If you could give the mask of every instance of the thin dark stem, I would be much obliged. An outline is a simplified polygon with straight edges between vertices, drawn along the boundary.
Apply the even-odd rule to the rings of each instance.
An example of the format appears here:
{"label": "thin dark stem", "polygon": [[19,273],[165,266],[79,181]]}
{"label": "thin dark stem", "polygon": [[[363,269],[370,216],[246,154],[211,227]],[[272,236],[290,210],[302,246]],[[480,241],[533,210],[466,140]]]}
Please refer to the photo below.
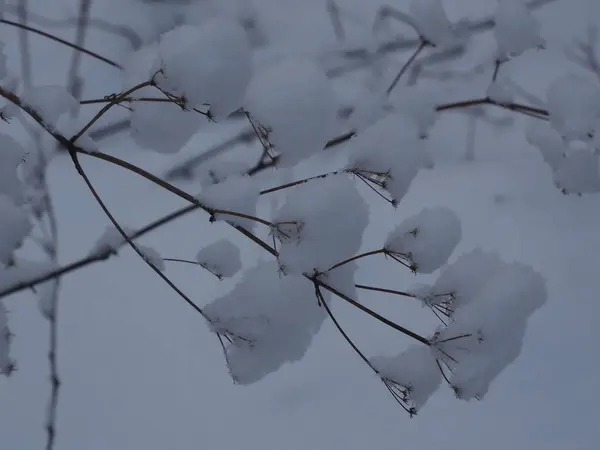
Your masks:
{"label": "thin dark stem", "polygon": [[431,342],[424,337],[387,319],[369,308],[354,300],[318,279],[315,279],[305,275],[305,277],[347,302],[379,321],[404,334],[426,345],[430,346]]}
{"label": "thin dark stem", "polygon": [[45,32],[29,26],[3,18],[0,18],[0,23],[15,27],[34,33],[54,41],[71,48],[77,50],[98,60],[102,61],[111,66],[122,70],[122,66],[119,64],[113,61],[94,52],[84,48],[57,37]]}
{"label": "thin dark stem", "polygon": [[[0,87],[0,95],[13,103],[25,112],[41,126],[58,142],[65,147],[72,153],[84,154],[116,165],[139,175],[156,184],[166,190],[194,204],[212,216],[214,214],[214,210],[203,204],[195,197],[156,176],[137,166],[114,156],[103,153],[99,151],[89,151],[75,145],[74,142],[81,133],[79,133],[69,140],[46,125],[40,115],[34,110],[25,105],[17,95]],[[238,231],[273,255],[278,257],[278,252],[265,242],[241,226],[230,224]],[[149,81],[136,86],[138,88],[146,83],[153,83]],[[233,212],[221,210],[221,214]],[[137,88],[132,88],[126,95]],[[112,106],[108,105],[105,108]]]}
{"label": "thin dark stem", "polygon": [[70,150],[69,153],[76,169],[82,178],[98,204],[114,226],[131,247],[149,267],[175,291],[178,295],[184,299],[187,304],[200,314],[209,322],[208,318],[200,307],[198,306],[185,294],[159,269],[150,261],[146,258],[142,252],[126,233],[108,209],[93,186],[79,162],[77,152]]}
{"label": "thin dark stem", "polygon": [[201,264],[196,261],[193,261],[184,259],[174,258],[161,258],[165,261],[183,263],[193,265],[199,265]]}
{"label": "thin dark stem", "polygon": [[[120,102],[146,102],[169,103],[175,103],[175,100],[169,98],[147,97],[138,97],[140,98],[132,97],[120,98]],[[78,104],[83,105],[101,104],[110,103],[114,101],[114,99],[109,97],[105,97],[107,98],[102,98],[81,100]]]}
{"label": "thin dark stem", "polygon": [[[15,284],[0,292],[0,298],[4,297],[39,284],[43,283],[70,273],[97,262],[103,261],[109,258],[113,252],[108,251],[91,255],[69,264],[58,268],[45,274],[27,281]],[[138,238],[193,211],[200,208],[196,205],[189,205],[160,218],[141,228],[129,236],[131,240]],[[123,246],[128,242],[123,241]]]}
{"label": "thin dark stem", "polygon": [[292,187],[307,183],[307,182],[318,179],[322,179],[331,176],[340,174],[346,171],[334,171],[331,172],[303,179],[270,188],[261,191],[259,195],[265,195]]}
{"label": "thin dark stem", "polygon": [[378,375],[378,371],[364,354],[356,345],[343,329],[333,314],[326,302],[323,295],[320,290],[319,286],[315,284],[315,288],[317,297],[319,302],[325,309],[328,315],[334,324],[337,329],[346,341],[351,347],[366,364]]}
{"label": "thin dark stem", "polygon": [[[81,57],[82,53],[78,50],[74,48],[71,64],[67,78],[69,93],[77,100],[79,100],[81,96],[82,86],[82,81],[78,74],[81,62]],[[75,44],[78,47],[83,47],[87,31],[92,0],[80,0],[80,6],[77,21]]]}
{"label": "thin dark stem", "polygon": [[215,209],[211,211],[214,216],[218,214],[242,218],[256,222],[271,227],[275,225],[271,222],[261,218],[243,213],[232,211]]}
{"label": "thin dark stem", "polygon": [[495,62],[494,69],[492,77],[492,82],[496,82],[499,71],[500,65],[503,63],[499,60],[496,60]]}
{"label": "thin dark stem", "polygon": [[145,87],[150,86],[154,84],[153,80],[149,80],[141,83],[135,86],[121,94],[116,96],[110,100],[110,102],[101,109],[83,128],[69,140],[72,145],[92,126],[105,114],[114,106],[120,103],[124,97],[125,99],[131,94]]}
{"label": "thin dark stem", "polygon": [[326,272],[328,272],[356,260],[370,256],[378,254],[381,254],[386,252],[386,250],[382,248],[383,249],[379,249],[366,252],[359,254],[356,255],[352,257],[342,261],[336,264],[329,268]]}
{"label": "thin dark stem", "polygon": [[402,67],[399,72],[396,76],[391,84],[386,91],[386,94],[388,97],[397,85],[401,78],[410,66],[421,52],[427,45],[426,41],[422,41],[417,48]]}
{"label": "thin dark stem", "polygon": [[360,284],[355,284],[355,287],[358,289],[373,291],[385,293],[402,296],[414,298],[418,297],[415,294],[407,292],[389,289],[372,286]]}

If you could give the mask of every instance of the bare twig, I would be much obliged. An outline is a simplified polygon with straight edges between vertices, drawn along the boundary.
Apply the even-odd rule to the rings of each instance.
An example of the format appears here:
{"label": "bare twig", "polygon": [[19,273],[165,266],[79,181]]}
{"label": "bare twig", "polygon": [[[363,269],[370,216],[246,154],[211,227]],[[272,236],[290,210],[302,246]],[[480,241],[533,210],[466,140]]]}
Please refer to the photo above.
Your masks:
{"label": "bare twig", "polygon": [[[81,61],[81,57],[82,53],[77,49],[74,49],[72,55],[72,62],[67,76],[69,93],[77,100],[81,99],[82,81],[78,74]],[[92,0],[80,0],[80,6],[77,21],[75,44],[78,48],[82,48],[84,46],[85,36],[87,31]],[[72,113],[74,115],[74,109]]]}
{"label": "bare twig", "polygon": [[365,290],[373,291],[402,296],[413,298],[417,297],[415,294],[407,292],[402,291],[383,288],[372,286],[365,285],[361,284],[355,284],[355,288]]}
{"label": "bare twig", "polygon": [[8,19],[0,18],[0,22],[10,26],[16,27],[39,35],[81,52],[105,63],[111,66],[122,70],[122,66],[119,64],[111,60],[85,48],[76,46],[76,45],[38,29],[9,20]]}
{"label": "bare twig", "polygon": [[149,261],[143,253],[122,228],[108,209],[93,186],[82,167],[78,159],[77,151],[70,150],[69,153],[76,169],[82,178],[98,204],[114,226],[131,247],[149,267],[181,297],[185,300],[185,302],[208,321],[210,321],[202,309],[198,306],[171,281],[156,265]]}
{"label": "bare twig", "polygon": [[417,48],[402,67],[399,72],[396,76],[391,84],[386,91],[386,95],[389,96],[400,80],[403,75],[414,61],[421,52],[427,45],[426,41],[422,41]]}

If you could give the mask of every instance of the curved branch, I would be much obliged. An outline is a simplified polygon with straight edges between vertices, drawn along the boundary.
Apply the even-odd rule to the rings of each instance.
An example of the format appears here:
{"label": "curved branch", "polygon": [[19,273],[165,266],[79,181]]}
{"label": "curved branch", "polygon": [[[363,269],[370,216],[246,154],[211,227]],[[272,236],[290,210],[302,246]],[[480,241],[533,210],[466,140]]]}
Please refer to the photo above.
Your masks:
{"label": "curved branch", "polygon": [[119,64],[107,58],[85,48],[76,45],[65,40],[38,29],[6,19],[0,17],[0,22],[10,26],[23,29],[59,43],[66,46],[79,51],[85,54],[103,62],[113,67],[123,70],[123,67]]}

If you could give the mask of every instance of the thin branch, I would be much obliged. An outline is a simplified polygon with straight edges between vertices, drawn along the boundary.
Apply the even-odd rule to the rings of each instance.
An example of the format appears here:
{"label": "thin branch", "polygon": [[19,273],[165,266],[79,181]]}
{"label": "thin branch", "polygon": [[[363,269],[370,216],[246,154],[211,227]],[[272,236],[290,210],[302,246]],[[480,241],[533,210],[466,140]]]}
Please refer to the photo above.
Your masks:
{"label": "thin branch", "polygon": [[[64,266],[58,268],[43,275],[18,283],[12,285],[0,292],[0,298],[4,297],[39,284],[43,283],[70,273],[97,262],[105,261],[116,252],[107,251],[100,253],[96,253]],[[162,226],[188,214],[200,208],[193,204],[174,211],[158,219],[139,229],[129,236],[131,240],[136,239]],[[124,240],[122,245],[128,244]]]}
{"label": "thin branch", "polygon": [[111,98],[110,102],[101,109],[82,129],[69,140],[72,145],[91,127],[105,114],[114,106],[120,103],[124,97],[125,99],[131,94],[145,87],[154,85],[154,80],[149,80],[141,83],[122,93]]}
{"label": "thin branch", "polygon": [[383,249],[379,249],[366,252],[359,254],[356,255],[350,258],[344,260],[334,265],[324,272],[328,272],[335,269],[347,264],[353,261],[370,256],[378,254],[382,254],[386,253],[386,250],[382,248]]}
{"label": "thin branch", "polygon": [[152,262],[147,259],[143,253],[127,234],[116,220],[103,201],[95,189],[79,162],[77,152],[71,149],[69,153],[76,169],[82,178],[98,204],[114,226],[131,247],[149,267],[181,297],[185,300],[185,302],[208,321],[210,321],[202,309],[198,306],[185,294],[159,269]]}
{"label": "thin branch", "polygon": [[119,64],[90,50],[78,46],[67,41],[35,28],[12,21],[4,18],[0,18],[0,23],[3,23],[7,25],[22,29],[39,35],[81,52],[94,58],[98,60],[102,61],[111,66],[122,70],[124,68]]}
{"label": "thin branch", "polygon": [[407,292],[402,291],[383,288],[372,286],[360,284],[355,284],[355,288],[365,290],[373,291],[402,296],[413,298],[418,298],[415,294]]}
{"label": "thin branch", "polygon": [[[74,99],[79,100],[81,97],[82,85],[82,81],[79,75],[79,70],[81,62],[81,56],[82,54],[78,49],[73,49],[71,65],[67,77],[67,84],[69,92]],[[85,36],[86,36],[92,0],[80,0],[80,4],[79,13],[77,19],[77,23],[75,45],[80,48],[84,46]],[[73,117],[75,111],[73,109]]]}
{"label": "thin branch", "polygon": [[399,72],[396,76],[391,84],[386,91],[386,95],[389,96],[399,82],[401,78],[421,52],[427,45],[426,41],[422,41],[417,48],[402,67]]}
{"label": "thin branch", "polygon": [[317,278],[312,278],[307,275],[304,276],[310,280],[352,305],[379,321],[404,334],[426,345],[430,346],[431,344],[429,340],[422,336],[410,330],[395,323],[384,317],[367,307],[345,295]]}
{"label": "thin branch", "polygon": [[351,347],[368,366],[378,375],[378,371],[372,364],[369,360],[350,338],[341,326],[331,311],[325,300],[323,295],[320,290],[320,288],[316,283],[315,286],[316,294],[320,305],[324,307],[328,315],[334,324],[337,329],[346,341]]}
{"label": "thin branch", "polygon": [[196,261],[189,260],[177,258],[161,258],[165,261],[182,263],[187,264],[200,266],[200,263]]}
{"label": "thin branch", "polygon": [[[138,50],[143,44],[141,37],[135,33],[132,29],[126,26],[111,23],[99,18],[87,18],[87,26],[93,28],[109,33],[118,35],[129,41],[133,50]],[[28,11],[28,15],[29,21],[47,28],[61,28],[79,26],[79,21],[77,17],[70,17],[63,19],[58,19],[50,18]],[[5,5],[3,9],[7,12],[16,12],[16,8],[11,5]]]}
{"label": "thin branch", "polygon": [[334,176],[342,173],[346,173],[346,171],[335,171],[327,173],[295,181],[277,186],[260,191],[260,195],[264,195],[268,194],[293,187],[301,185],[313,180],[326,178],[330,176]]}

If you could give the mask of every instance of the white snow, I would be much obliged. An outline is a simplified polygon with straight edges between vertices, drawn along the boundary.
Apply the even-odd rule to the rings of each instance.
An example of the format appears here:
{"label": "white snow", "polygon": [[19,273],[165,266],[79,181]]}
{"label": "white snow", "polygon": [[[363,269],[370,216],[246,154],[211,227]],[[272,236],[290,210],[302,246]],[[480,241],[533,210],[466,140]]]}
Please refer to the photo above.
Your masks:
{"label": "white snow", "polygon": [[18,176],[18,166],[25,161],[28,156],[22,146],[10,136],[0,132],[0,195],[4,195],[10,198],[16,203],[21,203],[23,200],[23,186],[21,181]]}
{"label": "white snow", "polygon": [[200,249],[196,257],[197,262],[204,268],[215,275],[220,278],[229,278],[234,276],[242,267],[239,248],[230,241],[225,239],[221,239]]}
{"label": "white snow", "polygon": [[314,288],[304,277],[295,275],[280,277],[276,263],[264,263],[246,271],[242,279],[234,288],[232,292],[215,300],[203,309],[211,321],[213,331],[223,333],[228,332],[232,337],[232,342],[227,345],[227,361],[232,378],[237,383],[245,385],[259,381],[267,375],[278,370],[283,364],[298,361],[305,355],[312,341],[313,337],[319,330],[326,316],[325,308],[318,306]]}
{"label": "white snow", "polygon": [[434,394],[441,384],[442,376],[436,362],[435,356],[431,349],[425,345],[413,345],[408,348],[394,357],[382,356],[369,358],[371,362],[378,371],[381,377],[390,380],[404,388],[406,391],[406,402],[409,408],[413,408],[416,414],[423,407],[432,394]]}
{"label": "white snow", "polygon": [[411,266],[411,270],[420,273],[432,273],[445,264],[459,242],[462,234],[460,221],[456,213],[445,207],[433,207],[424,209],[419,213],[406,219],[389,234],[385,243],[385,248],[389,251],[400,255]]}
{"label": "white snow", "polygon": [[489,99],[497,103],[502,104],[511,104],[514,100],[514,95],[510,88],[510,85],[504,80],[496,80],[489,85],[486,94]]}
{"label": "white snow", "polygon": [[[163,153],[175,153],[181,149],[197,131],[201,124],[207,121],[205,117],[193,111],[185,111],[175,104],[160,102],[136,102],[131,105],[132,111],[130,116],[131,124],[131,137],[141,147]],[[149,92],[141,89],[138,93]]]}
{"label": "white snow", "polygon": [[532,145],[538,148],[545,162],[549,165],[552,170],[557,170],[563,163],[566,151],[566,145],[558,131],[551,126],[548,122],[535,121],[528,129],[526,135],[527,141]]}
{"label": "white snow", "polygon": [[458,257],[455,261],[443,268],[439,276],[432,286],[421,288],[420,297],[425,303],[431,305],[438,304],[451,298],[450,308],[452,312],[458,308],[478,300],[478,295],[482,288],[489,280],[504,264],[497,254],[479,249],[475,249]]}
{"label": "white snow", "polygon": [[136,247],[143,256],[142,256],[145,261],[152,266],[163,272],[166,270],[165,263],[163,259],[158,252],[154,249],[150,247],[137,244],[136,243]]}
{"label": "white snow", "polygon": [[593,132],[600,117],[600,88],[596,82],[588,77],[572,73],[560,77],[553,82],[547,92],[547,101],[550,114],[550,123],[566,140],[589,139],[589,135]]}
{"label": "white snow", "polygon": [[[120,247],[122,247],[126,242],[122,235],[116,227],[111,225],[106,227],[104,232],[97,240],[89,253],[90,256],[94,256],[106,254],[116,253]],[[133,235],[134,231],[133,229],[120,225],[123,230],[129,236]]]}
{"label": "white snow", "polygon": [[171,93],[184,97],[194,108],[205,104],[210,105],[211,112],[215,117],[223,118],[240,107],[252,72],[252,59],[250,47],[244,29],[234,21],[223,18],[213,18],[202,22],[199,26],[182,25],[164,34],[160,40],[159,51],[163,76],[159,75],[155,78],[160,86]]}
{"label": "white snow", "polygon": [[34,87],[24,91],[21,95],[21,99],[24,104],[38,113],[46,124],[52,127],[55,127],[60,117],[67,112],[79,110],[79,102],[69,94],[69,93],[63,86],[55,85],[42,86]]}
{"label": "white snow", "polygon": [[502,60],[520,55],[527,50],[542,46],[545,43],[540,34],[540,27],[523,0],[498,0],[498,4],[494,18],[494,34],[497,45],[497,59]]}
{"label": "white snow", "polygon": [[[273,222],[277,227],[274,234],[281,242],[279,253],[279,262],[284,272],[292,274],[323,272],[339,262],[355,255],[361,246],[363,233],[368,224],[368,210],[365,202],[356,189],[355,182],[342,175],[313,180],[289,191],[284,204],[274,216]],[[347,219],[348,212],[352,212],[352,220]]]}
{"label": "white snow", "polygon": [[[478,299],[460,307],[456,310],[451,323],[438,334],[436,347],[440,350],[440,357],[452,370],[450,381],[458,397],[467,400],[475,397],[483,398],[488,391],[490,383],[519,355],[528,318],[545,303],[547,295],[544,278],[531,268],[519,263],[509,263],[499,268],[493,276],[485,282],[478,294]],[[457,338],[467,333],[471,336]]]}
{"label": "white snow", "polygon": [[334,136],[334,128],[336,121],[336,108],[337,102],[332,87],[323,70],[310,60],[305,58],[288,58],[267,66],[255,74],[250,83],[244,105],[255,121],[268,130],[268,141],[281,156],[279,164],[283,167],[289,167],[323,149],[328,140]]}
{"label": "white snow", "polygon": [[361,133],[352,140],[349,160],[346,169],[362,172],[389,174],[386,178],[386,189],[398,204],[403,198],[420,169],[424,167],[428,158],[424,151],[423,143],[418,137],[418,130],[411,121],[402,115],[390,114]]}
{"label": "white snow", "polygon": [[6,264],[11,260],[13,253],[23,242],[30,232],[32,227],[27,212],[22,208],[16,206],[9,197],[0,193],[0,263]]}
{"label": "white snow", "polygon": [[600,192],[600,171],[598,157],[591,148],[580,148],[569,151],[556,171],[554,175],[554,179],[558,187],[568,193],[574,193],[578,194],[585,193],[596,193]]}
{"label": "white snow", "polygon": [[[242,176],[232,176],[220,183],[206,187],[202,191],[198,196],[198,199],[209,207],[215,209],[224,210],[252,216],[256,216],[256,209],[260,191],[258,183],[256,180],[246,175]],[[228,214],[215,214],[214,219],[218,221],[222,220],[234,225],[240,226],[250,231],[256,226],[257,222],[253,220]]]}
{"label": "white snow", "polygon": [[454,38],[452,25],[449,20],[441,0],[412,0],[410,4],[410,13],[420,36],[430,43],[436,46],[443,46],[452,42]]}

